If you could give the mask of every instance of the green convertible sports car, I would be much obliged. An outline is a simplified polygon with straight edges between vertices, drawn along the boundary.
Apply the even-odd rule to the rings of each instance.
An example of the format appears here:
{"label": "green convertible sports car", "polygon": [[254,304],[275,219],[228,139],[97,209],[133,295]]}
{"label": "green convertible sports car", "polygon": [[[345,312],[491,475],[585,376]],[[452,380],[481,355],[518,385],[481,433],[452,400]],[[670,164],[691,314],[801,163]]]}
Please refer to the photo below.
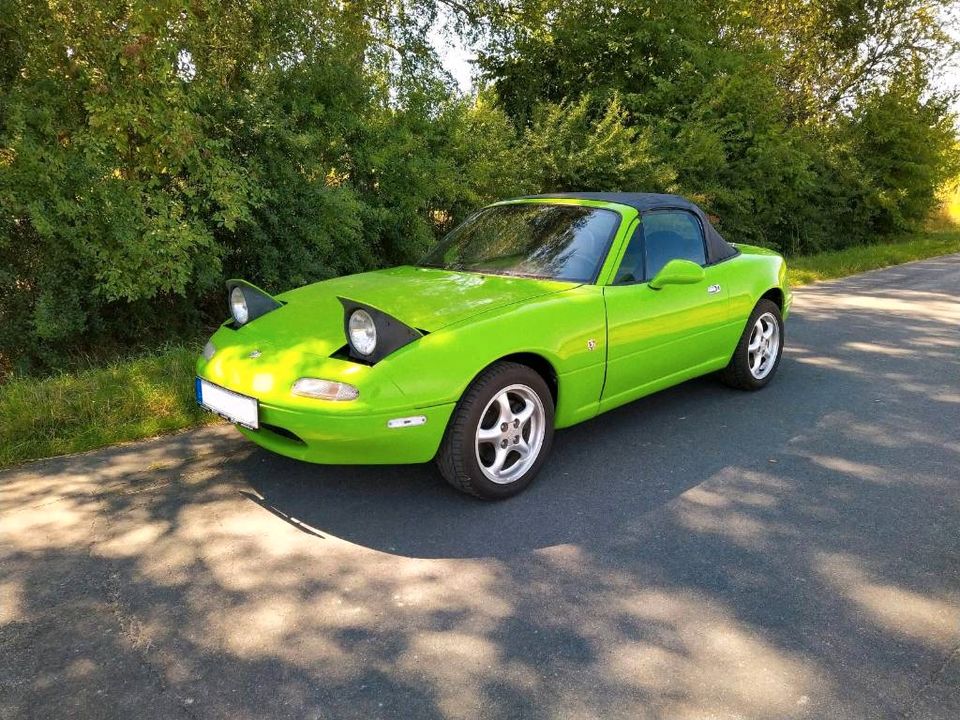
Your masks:
{"label": "green convertible sports car", "polygon": [[446,236],[419,264],[330,279],[273,296],[239,279],[227,282],[231,316],[210,339],[197,363],[196,396],[202,406],[236,423],[242,433],[266,449],[304,461],[335,464],[420,463],[435,459],[444,477],[457,488],[484,498],[506,498],[527,487],[547,458],[555,430],[593,418],[597,414],[688,379],[716,371],[731,386],[751,390],[763,388],[778,369],[791,299],[783,257],[767,249],[726,243],[696,204],[674,195],[620,193],[572,193],[507,200],[482,209]]}

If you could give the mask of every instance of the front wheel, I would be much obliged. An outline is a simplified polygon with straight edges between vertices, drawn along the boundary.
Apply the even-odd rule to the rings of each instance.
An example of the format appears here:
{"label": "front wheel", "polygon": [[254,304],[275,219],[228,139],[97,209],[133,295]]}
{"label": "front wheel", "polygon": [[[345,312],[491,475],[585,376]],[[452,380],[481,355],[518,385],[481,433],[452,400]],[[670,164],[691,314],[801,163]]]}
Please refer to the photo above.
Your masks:
{"label": "front wheel", "polygon": [[783,348],[784,326],[780,310],[776,303],[766,299],[761,299],[753,310],[728,366],[721,373],[720,377],[729,386],[746,390],[758,390],[770,382],[779,366]]}
{"label": "front wheel", "polygon": [[517,494],[528,486],[544,462],[552,443],[554,414],[553,398],[543,378],[529,367],[514,362],[499,362],[490,366],[475,379],[455,409],[437,456],[437,463],[442,474],[449,483],[458,489],[484,499],[503,499]]}

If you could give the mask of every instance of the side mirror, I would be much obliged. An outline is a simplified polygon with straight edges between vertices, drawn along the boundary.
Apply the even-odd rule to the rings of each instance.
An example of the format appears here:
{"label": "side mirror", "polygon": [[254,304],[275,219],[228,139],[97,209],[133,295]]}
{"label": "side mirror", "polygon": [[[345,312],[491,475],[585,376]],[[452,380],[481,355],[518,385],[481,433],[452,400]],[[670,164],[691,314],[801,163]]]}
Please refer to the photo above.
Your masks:
{"label": "side mirror", "polygon": [[649,286],[657,291],[667,285],[673,284],[686,285],[699,283],[705,279],[704,269],[699,265],[691,261],[682,259],[675,259],[668,262],[656,275],[653,279],[649,281]]}

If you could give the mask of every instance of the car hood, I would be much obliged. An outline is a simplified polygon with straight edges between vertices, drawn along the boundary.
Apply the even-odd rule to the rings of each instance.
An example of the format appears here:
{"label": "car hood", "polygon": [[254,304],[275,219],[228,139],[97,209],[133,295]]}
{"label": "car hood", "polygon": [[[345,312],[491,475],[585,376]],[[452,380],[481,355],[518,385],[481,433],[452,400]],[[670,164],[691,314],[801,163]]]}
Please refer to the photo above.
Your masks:
{"label": "car hood", "polygon": [[308,285],[276,296],[284,305],[234,332],[236,341],[279,349],[297,346],[301,351],[326,357],[344,345],[343,310],[339,297],[370,305],[421,331],[433,332],[478,314],[576,287],[578,283],[490,275],[404,266],[395,268],[341,277]]}
{"label": "car hood", "polygon": [[279,298],[302,308],[328,309],[330,298],[342,297],[367,304],[388,313],[414,328],[431,332],[479,313],[547,294],[575,287],[575,283],[447,271],[438,269],[404,266],[389,269],[342,277],[309,285],[284,294]]}

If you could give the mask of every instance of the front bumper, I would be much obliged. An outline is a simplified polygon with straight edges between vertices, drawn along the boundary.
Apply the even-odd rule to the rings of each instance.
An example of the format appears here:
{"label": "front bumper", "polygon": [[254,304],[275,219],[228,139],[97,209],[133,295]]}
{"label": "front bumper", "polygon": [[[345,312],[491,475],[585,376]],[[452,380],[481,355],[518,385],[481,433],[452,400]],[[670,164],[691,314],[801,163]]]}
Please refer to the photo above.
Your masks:
{"label": "front bumper", "polygon": [[[377,368],[305,351],[300,344],[271,342],[254,333],[254,325],[236,331],[222,328],[210,339],[215,353],[209,358],[198,358],[196,376],[228,390],[259,400],[259,430],[236,426],[247,438],[273,452],[304,461],[329,464],[395,464],[427,462],[435,456],[456,403],[418,405],[417,400],[405,395],[382,367]],[[290,390],[298,377],[315,377],[349,383],[360,390],[359,398],[349,401],[328,401],[293,395]],[[420,425],[390,428],[387,421],[412,416],[425,416],[426,422]]]}
{"label": "front bumper", "polygon": [[[435,456],[454,407],[454,403],[426,408],[410,408],[406,411],[363,415],[336,415],[288,409],[260,403],[260,429],[254,430],[238,426],[238,430],[249,439],[270,451],[303,461],[325,464],[403,464],[428,462]],[[407,427],[391,428],[387,425],[389,420],[407,416],[426,416],[425,424]]]}

